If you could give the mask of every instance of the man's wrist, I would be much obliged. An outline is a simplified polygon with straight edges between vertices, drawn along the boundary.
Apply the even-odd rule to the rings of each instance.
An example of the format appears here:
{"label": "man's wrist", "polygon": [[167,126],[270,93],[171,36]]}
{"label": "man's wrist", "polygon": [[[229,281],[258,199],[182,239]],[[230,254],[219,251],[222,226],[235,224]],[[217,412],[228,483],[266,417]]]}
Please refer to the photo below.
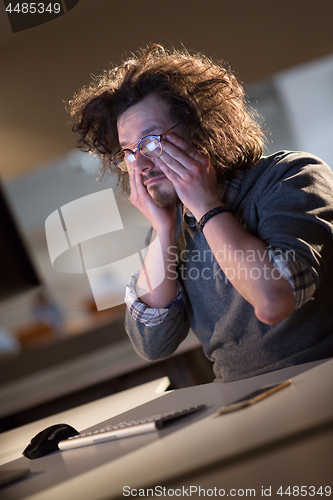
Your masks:
{"label": "man's wrist", "polygon": [[197,221],[197,226],[202,233],[207,222],[218,214],[226,212],[230,212],[231,211],[227,208],[221,205],[210,210],[205,214],[201,217],[199,221]]}
{"label": "man's wrist", "polygon": [[172,225],[174,226],[168,227],[159,227],[158,229],[154,228],[153,227],[152,240],[156,237],[158,237],[162,246],[163,246],[163,243],[168,245],[173,244],[175,244],[176,240],[176,224]]}
{"label": "man's wrist", "polygon": [[197,222],[208,212],[216,207],[221,206],[222,204],[221,200],[219,197],[212,199],[208,202],[201,205],[196,206],[192,211],[190,207],[187,207],[191,212],[195,218]]}

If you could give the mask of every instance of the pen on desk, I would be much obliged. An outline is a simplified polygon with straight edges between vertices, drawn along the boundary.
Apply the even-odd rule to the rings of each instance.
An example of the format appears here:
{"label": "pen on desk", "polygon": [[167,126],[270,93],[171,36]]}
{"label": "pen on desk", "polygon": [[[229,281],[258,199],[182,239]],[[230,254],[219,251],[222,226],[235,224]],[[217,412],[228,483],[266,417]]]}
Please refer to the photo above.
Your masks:
{"label": "pen on desk", "polygon": [[276,392],[288,386],[292,383],[291,378],[281,383],[266,387],[260,389],[242,398],[234,403],[222,407],[216,410],[216,414],[220,415],[236,411],[251,405],[258,402]]}

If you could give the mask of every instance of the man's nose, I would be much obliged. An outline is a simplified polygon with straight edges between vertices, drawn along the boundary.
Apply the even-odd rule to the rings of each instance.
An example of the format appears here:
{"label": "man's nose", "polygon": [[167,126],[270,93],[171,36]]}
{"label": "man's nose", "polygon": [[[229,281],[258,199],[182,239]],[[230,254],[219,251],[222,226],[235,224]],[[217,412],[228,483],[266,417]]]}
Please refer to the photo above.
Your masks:
{"label": "man's nose", "polygon": [[151,159],[148,158],[138,151],[136,152],[135,163],[135,169],[141,172],[152,169],[154,166],[154,164]]}

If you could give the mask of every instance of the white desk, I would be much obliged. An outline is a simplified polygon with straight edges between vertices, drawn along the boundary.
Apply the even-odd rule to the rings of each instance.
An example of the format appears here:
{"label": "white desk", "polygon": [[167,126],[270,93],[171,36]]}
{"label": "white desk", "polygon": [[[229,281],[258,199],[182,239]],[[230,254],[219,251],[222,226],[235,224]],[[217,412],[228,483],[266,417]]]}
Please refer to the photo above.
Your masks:
{"label": "white desk", "polygon": [[[111,422],[118,422],[126,418],[135,418],[194,404],[204,403],[209,406],[203,413],[187,417],[187,422],[180,422],[156,433],[54,454],[32,461],[24,458],[5,466],[14,468],[30,466],[32,472],[31,476],[1,491],[2,500],[24,498],[28,500],[71,500],[76,497],[85,500],[123,498],[124,485],[134,489],[157,486],[171,488],[197,484],[207,488],[256,488],[256,496],[261,496],[260,486],[273,487],[272,480],[281,481],[279,466],[289,473],[289,485],[310,486],[315,482],[321,481],[323,486],[332,486],[333,430],[333,359],[311,369],[312,364],[299,366],[228,384],[215,383],[174,391],[114,418]],[[241,411],[217,417],[215,411],[217,407],[230,402],[263,385],[293,377],[292,385],[257,404]],[[283,498],[288,495],[278,496],[272,494],[271,498]],[[300,468],[300,475],[294,476]],[[70,423],[75,426],[75,418]],[[299,371],[309,369],[298,375]]]}

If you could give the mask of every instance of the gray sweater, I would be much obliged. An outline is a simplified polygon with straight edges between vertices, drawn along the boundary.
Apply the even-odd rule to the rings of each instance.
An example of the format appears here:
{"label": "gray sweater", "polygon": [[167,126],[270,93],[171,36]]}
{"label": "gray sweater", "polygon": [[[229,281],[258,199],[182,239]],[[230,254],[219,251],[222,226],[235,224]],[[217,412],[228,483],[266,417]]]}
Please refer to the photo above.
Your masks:
{"label": "gray sweater", "polygon": [[[246,230],[274,248],[293,252],[296,257],[310,268],[317,286],[314,299],[307,302],[286,319],[274,325],[266,325],[256,318],[253,307],[240,295],[227,279],[215,260],[204,236],[196,227],[189,227],[184,221],[182,207],[179,207],[177,223],[177,249],[179,269],[179,279],[186,293],[186,307],[183,313],[176,304],[171,307],[165,320],[159,325],[147,326],[134,319],[128,310],[125,323],[126,330],[138,354],[148,360],[162,359],[173,353],[184,339],[191,327],[197,336],[207,357],[214,362],[214,373],[218,379],[227,382],[260,374],[293,365],[333,356],[333,174],[327,165],[315,156],[303,153],[282,151],[268,157],[263,157],[254,167],[247,171],[242,182],[242,187],[233,206],[233,215]],[[249,259],[253,258],[250,253],[242,257]],[[226,247],[220,251],[229,251]]]}

